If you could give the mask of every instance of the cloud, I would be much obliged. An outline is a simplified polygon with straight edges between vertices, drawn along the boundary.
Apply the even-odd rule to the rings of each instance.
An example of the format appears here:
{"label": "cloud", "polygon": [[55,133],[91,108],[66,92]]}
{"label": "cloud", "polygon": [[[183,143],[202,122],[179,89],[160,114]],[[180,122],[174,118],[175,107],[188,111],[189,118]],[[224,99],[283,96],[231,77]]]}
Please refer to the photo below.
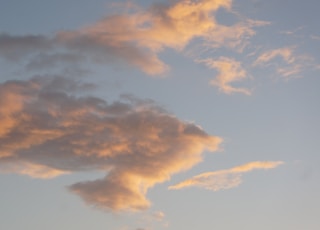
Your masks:
{"label": "cloud", "polygon": [[215,29],[210,32],[207,37],[207,41],[206,45],[209,47],[216,48],[225,47],[238,52],[243,52],[246,47],[250,44],[250,39],[256,34],[255,27],[259,27],[263,26],[270,25],[270,22],[265,21],[261,21],[249,19],[246,19],[229,26],[228,26],[217,23]]}
{"label": "cloud", "polygon": [[60,65],[65,65],[65,64],[70,67],[71,64],[75,64],[80,63],[86,58],[84,56],[74,53],[70,52],[50,53],[46,53],[42,52],[35,55],[34,56],[26,66],[27,71],[28,70],[39,70],[43,69],[47,71]]}
{"label": "cloud", "polygon": [[9,35],[4,33],[0,33],[0,55],[5,58],[14,62],[20,59],[26,55],[28,55],[36,50],[37,51],[47,51],[51,49],[53,44],[52,41],[45,36],[39,35],[33,35],[17,36]]}
{"label": "cloud", "polygon": [[294,52],[294,48],[292,47],[283,47],[285,48],[281,48],[267,51],[260,55],[257,59],[254,64],[257,65],[259,65],[270,62],[273,59],[277,57],[281,57],[286,63],[290,64],[295,62],[295,58],[293,54]]}
{"label": "cloud", "polygon": [[[122,14],[110,16],[103,19],[78,31],[61,32],[58,37],[64,41],[69,42],[75,46],[87,46],[96,45],[107,48],[119,56],[123,57],[148,74],[153,75],[161,74],[170,68],[158,58],[158,54],[166,48],[170,48],[180,52],[193,40],[197,38],[201,39],[200,43],[205,46],[212,48],[217,48],[226,47],[240,51],[248,44],[250,38],[256,34],[253,28],[263,26],[269,24],[268,22],[251,20],[252,19],[241,19],[236,23],[230,26],[223,25],[218,23],[214,15],[218,9],[224,8],[231,14],[232,0],[202,0],[196,1],[186,0],[184,1],[174,1],[169,4],[155,4],[146,10],[142,10],[129,14]],[[83,39],[90,42],[84,44],[80,41]]]}
{"label": "cloud", "polygon": [[11,161],[7,162],[4,161],[0,166],[0,172],[3,173],[15,173],[23,175],[27,175],[34,178],[43,179],[50,179],[64,174],[68,174],[68,172],[64,170],[60,170],[48,167],[45,165],[38,164],[21,161],[18,160],[14,162]]}
{"label": "cloud", "polygon": [[[312,57],[308,56],[309,55],[298,54],[295,47],[284,47],[282,48],[274,49],[263,52],[255,61],[252,66],[273,66],[278,74],[286,78],[296,76],[301,73],[305,69],[314,69],[315,67],[314,61]],[[275,59],[280,58],[285,63],[276,62]]]}
{"label": "cloud", "polygon": [[310,38],[313,40],[320,41],[320,36],[318,35],[310,35]]}
{"label": "cloud", "polygon": [[110,103],[100,98],[87,96],[81,96],[77,93],[92,86],[85,85],[77,81],[57,77],[53,78],[44,78],[39,77],[26,81],[10,81],[0,84],[0,160],[0,173],[16,173],[38,178],[50,178],[67,173],[74,173],[82,171],[101,171],[106,173],[106,177],[92,181],[84,181],[71,185],[69,189],[80,196],[90,205],[103,209],[115,211],[129,210],[134,211],[146,209],[150,206],[150,202],[146,197],[147,191],[152,187],[169,179],[171,175],[190,168],[202,160],[203,150],[216,151],[219,147],[221,138],[207,134],[204,130],[192,123],[182,121],[167,112],[153,102],[136,99],[131,97]]}
{"label": "cloud", "polygon": [[264,170],[271,169],[277,167],[284,163],[280,161],[276,162],[266,161],[264,162],[252,162],[239,166],[230,169],[203,173],[199,175],[193,177],[177,184],[169,187],[169,189],[174,190],[180,189],[188,187],[193,187],[195,186],[214,191],[233,188],[236,187],[242,183],[242,174],[258,169],[266,169]]}
{"label": "cloud", "polygon": [[[196,63],[200,62],[204,63],[210,68],[216,69],[219,74],[210,84],[218,87],[221,92],[228,94],[236,93],[251,94],[250,89],[231,86],[232,83],[246,79],[248,74],[240,62],[229,57],[211,58],[204,58],[205,53],[209,50],[214,50],[228,48],[241,54],[250,43],[250,39],[255,36],[257,27],[269,25],[269,22],[245,18],[232,10],[233,4],[231,0],[201,0],[197,1],[185,0],[156,4],[152,4],[149,8],[141,8],[132,4],[120,4],[125,10],[107,16],[93,23],[75,30],[59,31],[53,36],[34,35],[16,36],[5,34],[0,34],[0,57],[13,61],[20,61],[24,63],[27,70],[35,71],[42,70],[51,70],[56,68],[75,69],[83,70],[83,63],[110,64],[120,63],[135,67],[151,76],[161,76],[171,69],[170,65],[160,58],[160,53],[167,49],[172,49],[181,53],[189,49]],[[298,62],[291,63],[294,58],[291,48],[286,48],[267,52],[258,57],[254,66],[262,66],[278,56],[282,57],[291,66],[279,66],[276,71],[283,76],[290,76],[301,71],[303,66]],[[235,21],[232,25],[225,25],[217,21],[216,15],[219,9],[225,9],[224,13],[232,15]]]}
{"label": "cloud", "polygon": [[149,9],[132,13],[128,13],[109,16],[91,25],[76,31],[60,31],[57,36],[57,41],[64,44],[71,49],[83,51],[87,53],[94,53],[95,59],[102,59],[106,56],[118,57],[139,68],[150,75],[154,75],[161,74],[167,71],[169,67],[158,58],[158,53],[165,48],[172,48],[178,50],[183,49],[194,37],[202,37],[215,27],[216,23],[210,14],[221,7],[230,7],[232,1],[226,0],[212,1],[204,0],[199,2],[187,1],[178,1],[170,5],[153,5]]}
{"label": "cloud", "polygon": [[249,89],[244,88],[237,88],[230,85],[231,83],[243,80],[247,78],[247,73],[243,67],[242,68],[241,63],[231,58],[223,57],[218,58],[220,59],[210,59],[212,58],[200,60],[198,62],[204,63],[208,68],[212,69],[216,69],[218,73],[217,77],[210,82],[211,85],[216,86],[220,89],[219,90],[227,94],[238,93],[242,93],[248,95],[252,94],[251,93]]}
{"label": "cloud", "polygon": [[224,8],[231,14],[232,0],[201,0],[197,1],[186,0],[172,1],[166,4],[154,4],[145,10],[137,7],[128,5],[131,10],[108,16],[92,24],[77,30],[59,31],[52,37],[28,35],[24,36],[15,36],[4,34],[0,34],[0,56],[15,61],[27,56],[31,59],[27,66],[32,69],[54,66],[62,62],[74,63],[82,59],[89,59],[97,63],[115,62],[121,60],[128,64],[136,67],[149,75],[160,75],[166,73],[171,67],[159,58],[159,53],[167,48],[173,49],[180,52],[195,39],[200,37],[199,42],[206,46],[215,48],[224,47],[241,50],[246,46],[249,38],[256,34],[252,27],[262,26],[268,23],[247,19],[243,20],[238,17],[238,22],[233,25],[229,26],[219,24],[214,15],[219,9]]}
{"label": "cloud", "polygon": [[165,218],[165,214],[161,211],[158,211],[154,212],[152,216],[153,216],[155,220],[160,221],[161,221]]}

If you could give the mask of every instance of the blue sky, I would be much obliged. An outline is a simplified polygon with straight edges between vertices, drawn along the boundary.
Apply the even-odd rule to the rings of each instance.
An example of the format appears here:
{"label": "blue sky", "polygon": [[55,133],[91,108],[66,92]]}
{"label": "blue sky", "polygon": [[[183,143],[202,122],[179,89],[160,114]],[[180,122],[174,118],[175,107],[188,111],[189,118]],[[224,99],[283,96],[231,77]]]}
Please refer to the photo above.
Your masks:
{"label": "blue sky", "polygon": [[121,2],[103,1],[46,1],[33,0],[26,2],[4,0],[0,11],[0,175],[1,229],[108,229],[112,230],[215,229],[319,229],[318,217],[320,201],[319,145],[320,111],[319,107],[320,31],[317,24],[319,3],[315,0],[301,1],[218,0],[136,1]]}

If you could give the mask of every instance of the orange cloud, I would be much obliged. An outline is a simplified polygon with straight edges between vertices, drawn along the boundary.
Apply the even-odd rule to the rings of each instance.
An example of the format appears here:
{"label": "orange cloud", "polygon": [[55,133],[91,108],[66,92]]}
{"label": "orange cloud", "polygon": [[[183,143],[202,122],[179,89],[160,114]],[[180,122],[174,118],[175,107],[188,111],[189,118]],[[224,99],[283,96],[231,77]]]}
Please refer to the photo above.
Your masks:
{"label": "orange cloud", "polygon": [[9,81],[0,85],[1,93],[0,108],[8,108],[0,110],[0,123],[4,124],[0,138],[0,172],[7,173],[16,173],[38,178],[50,178],[67,173],[74,173],[80,171],[102,171],[106,173],[106,177],[94,181],[80,182],[70,186],[70,190],[80,196],[89,204],[103,209],[115,211],[131,210],[132,211],[149,208],[150,202],[146,197],[148,190],[155,185],[169,179],[171,175],[188,169],[201,161],[203,150],[216,151],[219,147],[221,138],[207,134],[204,130],[192,123],[182,121],[151,102],[130,98],[126,101],[120,101],[109,103],[102,99],[94,97],[81,97],[77,95],[77,89],[82,91],[87,87],[77,82],[60,78],[48,79],[36,78],[29,81]]}
{"label": "orange cloud", "polygon": [[7,165],[4,161],[1,165],[0,169],[0,173],[18,173],[16,174],[26,175],[34,178],[43,179],[50,179],[64,174],[68,174],[68,172],[48,167],[48,166],[37,164],[26,162],[20,162],[16,161],[18,162],[8,162]]}
{"label": "orange cloud", "polygon": [[108,16],[92,24],[77,30],[60,31],[52,38],[41,36],[12,36],[0,33],[0,53],[2,57],[13,60],[22,59],[26,56],[31,57],[27,67],[32,69],[55,66],[59,63],[74,63],[88,59],[98,63],[103,63],[122,59],[126,63],[136,67],[149,75],[160,75],[166,73],[171,67],[158,57],[159,53],[167,48],[173,49],[180,52],[196,38],[200,38],[201,46],[213,48],[227,47],[232,49],[241,50],[247,45],[250,38],[255,35],[254,27],[266,25],[267,22],[240,19],[233,25],[229,26],[218,24],[214,14],[222,7],[232,14],[232,0],[201,0],[197,1],[187,0],[171,1],[166,4],[155,4],[146,9],[140,9],[132,6],[132,10]]}
{"label": "orange cloud", "polygon": [[165,48],[172,48],[177,50],[181,50],[193,39],[197,37],[208,37],[210,32],[215,29],[217,25],[212,13],[222,7],[229,9],[231,6],[231,0],[217,0],[213,1],[205,0],[196,1],[187,1],[177,1],[170,5],[154,5],[147,10],[137,12],[129,14],[122,14],[110,16],[78,31],[59,32],[57,39],[71,47],[92,50],[100,47],[106,52],[110,52],[119,57],[123,58],[130,63],[138,67],[148,74],[153,75],[162,74],[170,68],[157,57],[158,53]]}
{"label": "orange cloud", "polygon": [[247,74],[246,72],[241,65],[241,63],[233,59],[225,57],[220,57],[220,58],[216,60],[212,59],[206,59],[197,61],[203,63],[208,67],[212,69],[216,69],[218,73],[217,77],[210,82],[211,85],[216,86],[220,89],[219,90],[227,94],[238,93],[242,93],[247,95],[251,94],[250,90],[249,90],[245,88],[241,88],[233,87],[231,83],[243,80],[247,78]]}
{"label": "orange cloud", "polygon": [[188,187],[192,187],[194,186],[204,188],[210,190],[216,191],[224,189],[229,189],[237,186],[242,183],[242,174],[253,170],[260,169],[271,169],[277,167],[284,163],[279,161],[277,162],[272,162],[269,161],[265,162],[252,162],[239,166],[230,169],[204,173],[193,177],[177,184],[169,187],[169,189],[174,190],[180,189]]}

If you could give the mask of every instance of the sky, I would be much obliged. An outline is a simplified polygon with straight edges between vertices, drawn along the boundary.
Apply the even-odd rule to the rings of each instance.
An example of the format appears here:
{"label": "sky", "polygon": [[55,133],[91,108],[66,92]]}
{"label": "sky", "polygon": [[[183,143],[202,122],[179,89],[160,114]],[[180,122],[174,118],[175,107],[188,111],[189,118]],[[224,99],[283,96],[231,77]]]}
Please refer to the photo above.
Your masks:
{"label": "sky", "polygon": [[206,0],[108,1],[102,0],[10,1],[0,0],[0,190],[0,228],[14,230],[26,229],[69,230],[182,230],[204,229],[318,230],[320,226],[318,219],[320,203],[319,137],[320,123],[319,90],[320,56],[319,1],[277,0]]}

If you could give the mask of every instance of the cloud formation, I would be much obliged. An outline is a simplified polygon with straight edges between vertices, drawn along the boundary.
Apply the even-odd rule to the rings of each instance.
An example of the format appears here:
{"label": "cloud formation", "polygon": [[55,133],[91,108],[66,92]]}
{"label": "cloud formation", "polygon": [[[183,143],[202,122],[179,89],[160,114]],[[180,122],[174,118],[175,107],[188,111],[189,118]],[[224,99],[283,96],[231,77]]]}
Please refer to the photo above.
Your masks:
{"label": "cloud formation", "polygon": [[[257,29],[271,24],[270,22],[250,19],[245,17],[234,11],[232,0],[179,0],[156,4],[152,4],[146,8],[139,7],[129,3],[119,5],[126,9],[109,15],[100,20],[74,30],[58,31],[53,36],[39,35],[13,35],[0,33],[0,57],[15,63],[22,62],[26,69],[31,71],[44,70],[51,70],[55,68],[78,69],[87,65],[79,65],[84,63],[109,64],[121,63],[127,66],[133,66],[151,76],[161,76],[171,69],[170,64],[161,59],[161,52],[171,48],[179,53],[187,54],[197,63],[201,60],[207,67],[216,69],[218,73],[216,77],[210,84],[219,88],[221,92],[228,94],[236,93],[251,94],[251,90],[246,88],[232,86],[232,83],[241,81],[247,78],[249,69],[243,69],[244,62],[251,61],[249,56],[256,59],[245,65],[266,70],[270,67],[280,76],[287,78],[298,76],[305,71],[310,69],[317,70],[319,66],[311,56],[300,54],[297,49],[297,45],[261,51],[264,44],[254,44],[251,38],[257,34]],[[224,24],[218,20],[217,15],[222,9],[226,18],[231,15],[233,23]],[[236,59],[226,56],[226,52],[222,55],[220,51],[227,51],[242,57]],[[212,51],[214,55],[206,55]],[[236,60],[247,60],[241,62]],[[277,58],[281,60],[276,62]]]}
{"label": "cloud formation", "polygon": [[268,161],[262,162],[256,161],[258,162],[252,162],[239,166],[230,169],[203,173],[181,182],[175,185],[170,186],[169,189],[174,190],[180,189],[188,187],[199,187],[210,190],[215,191],[232,188],[236,187],[242,183],[242,174],[249,172],[253,170],[262,169],[266,169],[264,170],[271,169],[277,167],[284,163],[280,161],[274,162]]}
{"label": "cloud formation", "polygon": [[231,85],[231,83],[243,80],[247,78],[247,74],[246,70],[242,67],[241,63],[231,58],[223,57],[218,58],[220,59],[209,59],[199,60],[199,62],[201,62],[205,64],[208,68],[217,70],[218,74],[215,79],[214,79],[209,83],[211,84],[218,87],[220,91],[221,91],[227,94],[238,93],[242,93],[248,95],[252,94],[251,93],[249,89],[244,88],[238,88]]}
{"label": "cloud formation", "polygon": [[72,185],[68,188],[83,198],[88,204],[104,209],[115,211],[132,210],[142,210],[149,207],[150,202],[146,197],[148,189],[169,179],[171,175],[188,169],[201,161],[203,150],[216,151],[219,147],[221,138],[207,134],[204,130],[192,123],[182,121],[167,112],[151,101],[139,100],[131,97],[111,103],[99,98],[79,95],[78,91],[82,91],[89,86],[72,80],[57,77],[55,78],[34,78],[28,81],[10,81],[0,84],[0,172],[22,174],[37,178],[50,178],[67,173],[73,173],[83,171],[102,171],[106,173],[105,177],[97,180],[80,182]]}

